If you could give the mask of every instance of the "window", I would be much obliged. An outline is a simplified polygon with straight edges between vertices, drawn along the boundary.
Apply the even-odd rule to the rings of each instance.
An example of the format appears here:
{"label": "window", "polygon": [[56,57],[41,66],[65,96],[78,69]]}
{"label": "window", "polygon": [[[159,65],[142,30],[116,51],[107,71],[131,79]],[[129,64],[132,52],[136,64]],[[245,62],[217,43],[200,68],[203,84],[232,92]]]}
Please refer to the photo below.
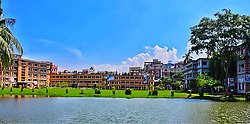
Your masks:
{"label": "window", "polygon": [[238,67],[238,72],[244,72],[244,64],[239,64]]}
{"label": "window", "polygon": [[239,90],[244,90],[244,83],[239,83]]}
{"label": "window", "polygon": [[207,65],[207,63],[208,62],[204,61],[203,60],[202,65]]}

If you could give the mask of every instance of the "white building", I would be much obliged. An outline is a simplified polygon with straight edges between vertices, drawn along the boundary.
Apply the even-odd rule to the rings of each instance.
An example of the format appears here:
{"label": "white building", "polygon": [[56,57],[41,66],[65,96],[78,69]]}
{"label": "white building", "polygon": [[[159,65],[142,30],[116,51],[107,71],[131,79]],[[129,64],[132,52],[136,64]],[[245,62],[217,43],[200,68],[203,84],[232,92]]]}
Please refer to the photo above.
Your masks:
{"label": "white building", "polygon": [[185,88],[188,88],[191,81],[192,83],[192,81],[196,82],[196,78],[197,78],[199,74],[205,74],[209,73],[209,60],[206,58],[198,58],[200,59],[190,61],[184,65],[183,73],[184,75],[185,84]]}

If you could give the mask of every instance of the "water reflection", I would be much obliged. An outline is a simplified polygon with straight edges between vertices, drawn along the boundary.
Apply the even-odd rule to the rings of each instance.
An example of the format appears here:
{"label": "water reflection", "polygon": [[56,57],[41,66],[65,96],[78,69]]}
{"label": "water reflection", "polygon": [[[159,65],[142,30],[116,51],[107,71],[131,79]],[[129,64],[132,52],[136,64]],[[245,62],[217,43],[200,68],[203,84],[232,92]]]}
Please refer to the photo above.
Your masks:
{"label": "water reflection", "polygon": [[15,99],[0,99],[0,123],[250,123],[249,119],[250,107],[249,103],[243,102],[215,102],[206,100],[174,99],[123,99],[115,98],[117,99],[107,98],[42,98],[30,99],[30,97],[20,96]]}

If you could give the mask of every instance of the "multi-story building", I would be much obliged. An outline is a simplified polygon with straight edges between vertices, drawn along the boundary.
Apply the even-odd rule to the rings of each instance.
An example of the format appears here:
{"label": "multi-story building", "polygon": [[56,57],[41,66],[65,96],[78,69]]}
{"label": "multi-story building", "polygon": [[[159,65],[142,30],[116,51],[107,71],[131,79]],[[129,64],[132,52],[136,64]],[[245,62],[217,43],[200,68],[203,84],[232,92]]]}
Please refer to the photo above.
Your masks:
{"label": "multi-story building", "polygon": [[232,90],[233,86],[235,88],[237,93],[245,93],[249,91],[250,91],[250,63],[249,64],[250,60],[250,53],[249,48],[246,48],[240,47],[240,54],[244,56],[244,59],[242,60],[238,60],[237,63],[237,79],[236,84],[235,86],[233,82],[229,82],[229,85]]}
{"label": "multi-story building", "polygon": [[184,69],[183,71],[185,83],[185,88],[188,88],[189,85],[192,81],[195,82],[197,77],[198,77],[199,74],[206,74],[204,73],[208,74],[209,72],[209,60],[206,58],[198,58],[200,59],[190,61],[184,65]]}
{"label": "multi-story building", "polygon": [[157,59],[153,59],[153,62],[144,62],[144,71],[149,74],[151,74],[155,76],[155,80],[159,80],[162,76],[162,71],[163,63]]}
{"label": "multi-story building", "polygon": [[143,73],[143,71],[142,67],[129,67],[129,73]]}
{"label": "multi-story building", "polygon": [[104,84],[105,78],[103,74],[99,73],[90,73],[92,74],[77,72],[68,72],[64,73],[57,73],[51,74],[50,82],[50,86],[57,86],[57,84],[61,82],[65,82],[67,83],[69,87],[93,87],[94,85],[103,86],[104,86]]}
{"label": "multi-story building", "polygon": [[128,88],[141,89],[145,89],[146,86],[152,85],[154,84],[153,75],[146,75],[139,73],[128,73],[116,74],[98,73],[94,73],[88,74],[79,72],[77,73],[62,73],[52,74],[50,79],[51,81],[50,85],[52,86],[56,86],[57,84],[61,82],[65,82],[71,87],[83,87],[90,88],[99,87],[106,88],[110,89],[110,88],[114,87],[117,89],[124,89]]}
{"label": "multi-story building", "polygon": [[[15,55],[14,64],[7,69],[3,69],[1,63],[0,66],[1,69],[0,74],[0,80],[3,84],[8,85],[16,84],[19,85],[34,84],[39,86],[40,85],[45,85],[49,84],[50,80],[50,74],[53,72],[57,71],[57,67],[52,64],[52,62],[37,61],[28,59],[24,59],[19,55]],[[53,68],[53,70],[50,69]]]}
{"label": "multi-story building", "polygon": [[175,71],[175,70],[174,66],[175,68],[174,63],[173,65],[171,61],[170,60],[167,64],[163,64],[162,69],[162,77],[166,77],[170,78],[174,75]]}

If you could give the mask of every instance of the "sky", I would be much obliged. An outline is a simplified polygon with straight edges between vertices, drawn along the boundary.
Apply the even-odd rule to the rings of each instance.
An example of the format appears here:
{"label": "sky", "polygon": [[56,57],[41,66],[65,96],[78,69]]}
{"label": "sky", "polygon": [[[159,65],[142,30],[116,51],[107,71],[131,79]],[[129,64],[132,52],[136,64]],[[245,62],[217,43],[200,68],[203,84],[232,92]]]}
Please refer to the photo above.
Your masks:
{"label": "sky", "polygon": [[[190,28],[198,23],[204,17],[214,18],[213,14],[225,8],[231,9],[233,13],[238,13],[244,15],[250,15],[250,0],[183,0],[71,0],[3,0],[2,5],[4,12],[4,17],[8,17],[15,18],[17,22],[11,29],[13,33],[17,38],[21,44],[24,50],[23,58],[45,61],[50,61],[59,66],[59,70],[79,70],[93,66],[98,71],[110,70],[117,71],[128,71],[129,66],[143,66],[143,61],[152,61],[152,59],[158,59],[165,63],[169,61],[176,62],[183,60],[182,56],[185,54],[190,46],[188,42],[190,35]],[[196,57],[203,57],[206,55],[193,55]]]}

